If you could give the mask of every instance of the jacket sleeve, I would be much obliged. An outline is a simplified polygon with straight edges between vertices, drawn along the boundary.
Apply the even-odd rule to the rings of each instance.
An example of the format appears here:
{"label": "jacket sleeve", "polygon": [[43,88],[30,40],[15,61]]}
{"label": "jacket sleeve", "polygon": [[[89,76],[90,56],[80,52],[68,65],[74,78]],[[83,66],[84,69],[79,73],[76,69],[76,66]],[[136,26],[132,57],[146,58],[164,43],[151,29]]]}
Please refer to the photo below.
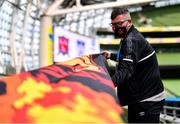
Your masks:
{"label": "jacket sleeve", "polygon": [[134,41],[131,40],[133,39],[126,39],[123,44],[120,52],[121,56],[119,60],[119,62],[118,66],[115,71],[115,73],[112,77],[112,81],[117,85],[121,83],[122,83],[128,79],[130,78],[133,73],[136,66],[138,55],[137,47],[136,46]]}

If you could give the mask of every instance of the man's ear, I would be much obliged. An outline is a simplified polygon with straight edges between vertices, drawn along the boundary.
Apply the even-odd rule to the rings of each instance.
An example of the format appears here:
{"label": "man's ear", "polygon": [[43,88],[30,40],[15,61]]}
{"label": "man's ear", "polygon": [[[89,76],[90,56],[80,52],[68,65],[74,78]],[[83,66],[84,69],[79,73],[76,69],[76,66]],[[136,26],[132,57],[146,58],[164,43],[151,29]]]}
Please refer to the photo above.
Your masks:
{"label": "man's ear", "polygon": [[130,19],[127,21],[130,23],[132,23],[132,20]]}

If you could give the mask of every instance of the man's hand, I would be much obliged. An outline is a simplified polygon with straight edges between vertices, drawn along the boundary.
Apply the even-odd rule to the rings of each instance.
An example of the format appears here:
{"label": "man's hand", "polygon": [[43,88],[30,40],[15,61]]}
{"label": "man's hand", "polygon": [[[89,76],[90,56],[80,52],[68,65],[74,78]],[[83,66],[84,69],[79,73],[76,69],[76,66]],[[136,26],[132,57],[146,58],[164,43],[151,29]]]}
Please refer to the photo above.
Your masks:
{"label": "man's hand", "polygon": [[102,51],[102,54],[107,58],[105,59],[110,59],[111,55],[111,52],[107,51]]}

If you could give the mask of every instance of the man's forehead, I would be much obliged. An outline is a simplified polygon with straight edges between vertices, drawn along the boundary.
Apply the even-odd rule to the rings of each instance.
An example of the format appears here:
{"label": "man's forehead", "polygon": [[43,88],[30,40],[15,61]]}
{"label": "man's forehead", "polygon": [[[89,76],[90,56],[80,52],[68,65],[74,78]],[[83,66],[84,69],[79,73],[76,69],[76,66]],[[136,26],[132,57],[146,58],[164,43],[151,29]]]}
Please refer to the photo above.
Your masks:
{"label": "man's forehead", "polygon": [[114,20],[113,18],[112,22],[116,22],[125,20],[126,19],[131,19],[130,15],[127,13],[128,14],[124,14],[118,15]]}

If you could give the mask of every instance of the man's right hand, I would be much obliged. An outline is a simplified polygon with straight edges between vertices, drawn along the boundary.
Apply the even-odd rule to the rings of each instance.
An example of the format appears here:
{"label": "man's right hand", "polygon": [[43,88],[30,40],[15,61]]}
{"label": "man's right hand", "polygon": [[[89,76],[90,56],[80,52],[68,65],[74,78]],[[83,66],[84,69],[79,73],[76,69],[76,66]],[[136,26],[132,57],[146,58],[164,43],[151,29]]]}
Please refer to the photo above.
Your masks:
{"label": "man's right hand", "polygon": [[111,52],[107,51],[102,51],[102,54],[107,58],[105,59],[110,59],[111,55]]}

